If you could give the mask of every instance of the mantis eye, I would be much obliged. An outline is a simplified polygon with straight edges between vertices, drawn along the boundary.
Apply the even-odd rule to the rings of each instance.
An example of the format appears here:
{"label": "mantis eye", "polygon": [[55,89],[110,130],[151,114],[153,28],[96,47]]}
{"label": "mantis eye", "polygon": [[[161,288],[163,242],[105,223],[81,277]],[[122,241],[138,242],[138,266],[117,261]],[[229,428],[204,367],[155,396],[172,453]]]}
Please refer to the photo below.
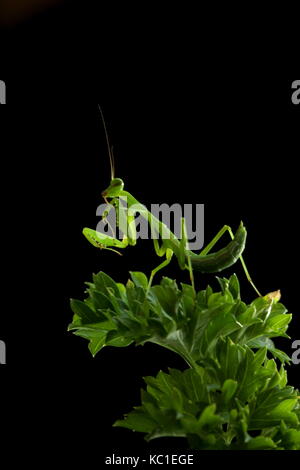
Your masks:
{"label": "mantis eye", "polygon": [[116,178],[112,180],[110,186],[112,188],[116,188],[118,187],[123,188],[124,184],[122,180],[120,178]]}
{"label": "mantis eye", "polygon": [[105,197],[117,197],[119,194],[123,189],[124,185],[123,181],[119,178],[114,178],[111,182],[109,186],[106,190],[102,192],[102,196]]}
{"label": "mantis eye", "polygon": [[109,187],[110,193],[112,190],[115,194],[118,191],[122,191],[124,186],[124,185],[123,181],[119,178],[116,178],[112,180],[110,185]]}

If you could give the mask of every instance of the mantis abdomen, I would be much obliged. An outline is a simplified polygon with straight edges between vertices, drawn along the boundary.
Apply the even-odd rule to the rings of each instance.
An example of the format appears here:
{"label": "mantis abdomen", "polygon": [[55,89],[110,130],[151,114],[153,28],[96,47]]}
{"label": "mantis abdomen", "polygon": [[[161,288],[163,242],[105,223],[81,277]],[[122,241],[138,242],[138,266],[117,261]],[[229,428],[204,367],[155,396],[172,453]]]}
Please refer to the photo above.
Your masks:
{"label": "mantis abdomen", "polygon": [[219,272],[233,265],[240,257],[243,251],[244,251],[247,233],[245,228],[242,223],[241,223],[236,233],[234,238],[227,246],[215,253],[208,254],[203,256],[202,255],[198,255],[192,252],[189,252],[191,263],[194,270],[204,273],[212,273]]}

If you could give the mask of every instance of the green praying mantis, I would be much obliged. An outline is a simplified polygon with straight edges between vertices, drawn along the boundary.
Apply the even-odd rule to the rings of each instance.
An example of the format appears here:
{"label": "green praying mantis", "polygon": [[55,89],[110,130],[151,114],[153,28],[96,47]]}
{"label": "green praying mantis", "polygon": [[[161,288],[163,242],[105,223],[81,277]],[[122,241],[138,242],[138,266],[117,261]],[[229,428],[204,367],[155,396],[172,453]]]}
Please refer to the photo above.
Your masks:
{"label": "green praying mantis", "polygon": [[[109,185],[101,194],[105,201],[112,210],[113,206],[118,212],[118,227],[125,234],[121,240],[89,228],[83,228],[83,234],[92,245],[98,248],[115,251],[125,248],[129,245],[135,245],[137,241],[135,226],[135,216],[137,211],[149,224],[152,230],[159,234],[159,238],[153,237],[154,248],[156,253],[159,257],[165,257],[165,260],[152,270],[149,280],[149,288],[152,283],[155,274],[170,263],[173,255],[176,256],[180,268],[189,270],[192,283],[194,286],[193,270],[203,273],[217,273],[231,266],[240,259],[245,273],[248,280],[258,295],[261,296],[250,276],[242,256],[245,246],[247,233],[242,221],[235,234],[229,226],[225,225],[216,235],[213,239],[198,255],[187,248],[187,242],[185,222],[184,218],[181,219],[181,238],[176,237],[167,226],[149,211],[133,196],[129,192],[124,190],[124,183],[122,179],[114,177],[114,159],[102,110],[99,106],[107,143],[111,172],[111,181]],[[211,254],[212,248],[227,231],[232,240],[223,248]],[[120,200],[126,197],[127,207],[126,211],[121,210]],[[102,216],[107,217],[108,212]]]}

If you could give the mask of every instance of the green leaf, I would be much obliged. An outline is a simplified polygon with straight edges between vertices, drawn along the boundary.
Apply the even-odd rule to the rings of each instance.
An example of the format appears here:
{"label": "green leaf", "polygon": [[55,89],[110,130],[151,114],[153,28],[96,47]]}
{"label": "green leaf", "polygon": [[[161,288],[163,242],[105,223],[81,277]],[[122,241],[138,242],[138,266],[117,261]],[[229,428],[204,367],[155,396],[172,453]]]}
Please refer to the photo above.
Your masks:
{"label": "green leaf", "polygon": [[217,275],[216,278],[222,290],[223,295],[228,291],[229,287],[229,282],[228,280],[224,278],[219,278]]}
{"label": "green leaf", "polygon": [[274,357],[278,358],[281,362],[285,362],[289,363],[291,362],[291,358],[284,352],[276,348],[275,349],[274,343],[270,338],[263,336],[251,340],[247,342],[247,345],[252,348],[261,348],[266,347],[268,351],[272,353]]}
{"label": "green leaf", "polygon": [[115,327],[110,323],[112,322],[102,322],[100,323],[92,324],[88,324],[82,327],[76,327],[77,332],[76,330],[74,333],[75,335],[80,336],[87,339],[91,339],[96,338],[104,332],[106,333]]}
{"label": "green leaf", "polygon": [[136,287],[139,287],[144,289],[147,290],[148,286],[148,282],[149,282],[147,277],[144,273],[140,272],[134,272],[130,271],[130,276]]}
{"label": "green leaf", "polygon": [[199,419],[198,422],[199,427],[202,428],[210,429],[210,428],[215,426],[221,424],[223,420],[220,416],[216,415],[216,404],[211,404],[206,407],[201,414]]}
{"label": "green leaf", "polygon": [[276,449],[276,445],[273,441],[272,439],[265,437],[261,436],[257,436],[257,437],[251,439],[247,444],[247,450],[267,450]]}
{"label": "green leaf", "polygon": [[100,311],[110,309],[114,306],[113,305],[110,300],[108,296],[103,293],[96,290],[91,290],[90,293],[90,298],[95,309],[99,310]]}
{"label": "green leaf", "polygon": [[281,442],[282,445],[285,450],[299,450],[300,448],[300,430],[292,429],[287,429],[282,433]]}
{"label": "green leaf", "polygon": [[292,315],[286,314],[282,314],[284,315],[278,315],[270,317],[267,322],[267,326],[269,330],[277,331],[284,330],[286,329],[292,318]]}
{"label": "green leaf", "polygon": [[84,324],[89,323],[93,323],[97,322],[103,318],[102,315],[94,311],[85,303],[79,300],[71,299],[70,304],[73,311],[80,319],[83,325]]}
{"label": "green leaf", "polygon": [[222,388],[223,398],[225,403],[227,404],[233,397],[237,389],[238,385],[237,381],[235,381],[231,379],[227,379],[223,384]]}
{"label": "green leaf", "polygon": [[117,420],[114,424],[113,426],[117,426],[126,428],[131,429],[135,431],[147,433],[151,433],[154,428],[156,427],[156,423],[148,416],[143,413],[136,411],[134,411],[123,420]]}
{"label": "green leaf", "polygon": [[272,410],[270,413],[270,416],[280,416],[283,420],[284,418],[284,417],[289,415],[289,414],[295,407],[298,401],[297,397],[292,399],[287,399],[280,403],[274,408]]}
{"label": "green leaf", "polygon": [[233,297],[233,299],[240,299],[240,287],[238,279],[235,273],[230,277],[229,282],[229,290],[231,293]]}
{"label": "green leaf", "polygon": [[120,296],[120,292],[118,286],[114,280],[106,274],[103,272],[99,272],[98,274],[94,274],[93,277],[93,281],[97,290],[107,295],[112,292],[115,296],[119,298]]}
{"label": "green leaf", "polygon": [[145,299],[146,294],[144,289],[140,287],[134,287],[128,286],[126,289],[127,298],[128,302],[128,305],[134,317],[139,321],[143,318],[145,319],[147,317],[147,313],[146,312],[143,308],[143,304]]}
{"label": "green leaf", "polygon": [[107,336],[106,341],[106,345],[108,346],[121,347],[126,347],[130,345],[133,341],[131,338],[127,338],[123,336],[125,335],[121,335],[116,331],[111,331]]}
{"label": "green leaf", "polygon": [[106,332],[102,332],[102,333],[103,334],[99,333],[98,337],[91,339],[90,343],[89,344],[89,349],[92,355],[94,356],[105,346]]}

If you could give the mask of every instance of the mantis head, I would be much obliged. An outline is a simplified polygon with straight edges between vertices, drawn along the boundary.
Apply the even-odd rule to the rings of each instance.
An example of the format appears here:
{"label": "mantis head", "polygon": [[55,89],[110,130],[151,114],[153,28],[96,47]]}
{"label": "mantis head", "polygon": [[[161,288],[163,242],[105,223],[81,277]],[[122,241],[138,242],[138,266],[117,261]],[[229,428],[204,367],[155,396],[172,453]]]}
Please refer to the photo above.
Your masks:
{"label": "mantis head", "polygon": [[103,198],[112,197],[116,197],[120,196],[121,191],[123,190],[124,184],[123,180],[119,178],[113,178],[108,188],[103,191],[102,192],[101,194]]}

